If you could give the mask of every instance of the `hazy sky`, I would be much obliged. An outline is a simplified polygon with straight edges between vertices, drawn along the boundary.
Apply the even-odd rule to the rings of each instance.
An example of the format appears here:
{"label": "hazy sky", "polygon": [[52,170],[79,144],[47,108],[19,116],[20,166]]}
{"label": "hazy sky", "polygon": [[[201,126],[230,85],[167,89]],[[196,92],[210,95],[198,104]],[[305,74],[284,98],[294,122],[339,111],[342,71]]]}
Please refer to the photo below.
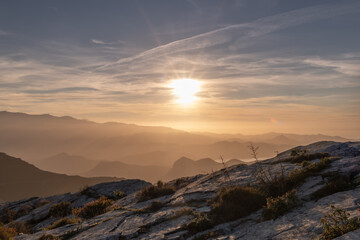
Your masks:
{"label": "hazy sky", "polygon": [[[253,134],[267,132],[320,133],[360,138],[360,1],[336,0],[258,0],[218,1],[204,0],[172,1],[134,0],[124,1],[96,0],[58,1],[42,0],[26,1],[9,0],[0,2],[0,110],[33,113],[48,113],[59,116],[66,115],[98,121],[115,121],[148,125],[163,125],[188,130]],[[170,84],[173,79],[190,78],[202,82],[196,103],[185,106],[176,103]]]}

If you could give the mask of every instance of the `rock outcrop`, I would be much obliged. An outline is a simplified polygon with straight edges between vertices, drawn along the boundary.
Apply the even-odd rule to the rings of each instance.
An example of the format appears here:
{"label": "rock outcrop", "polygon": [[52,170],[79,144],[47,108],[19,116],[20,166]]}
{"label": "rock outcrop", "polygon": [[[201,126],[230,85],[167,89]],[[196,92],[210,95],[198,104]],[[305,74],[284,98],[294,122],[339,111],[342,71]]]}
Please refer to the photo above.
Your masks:
{"label": "rock outcrop", "polygon": [[[301,164],[285,161],[290,155],[290,150],[280,154],[275,158],[248,165],[236,165],[208,174],[175,180],[168,183],[176,188],[174,193],[143,202],[138,202],[137,192],[149,183],[138,180],[125,180],[117,182],[99,184],[79,193],[59,195],[46,198],[35,198],[1,205],[0,210],[4,216],[6,210],[18,211],[28,204],[30,211],[13,221],[31,223],[33,234],[20,234],[14,239],[38,239],[45,234],[62,237],[66,239],[194,239],[198,237],[204,239],[317,239],[323,231],[320,220],[330,209],[330,204],[340,207],[347,211],[351,217],[359,217],[360,191],[360,143],[353,143],[320,142],[306,146],[298,147],[298,149],[306,149],[309,154],[319,152],[327,152],[333,157],[330,165],[316,174],[305,179],[297,188],[296,194],[300,200],[301,204],[282,215],[272,220],[264,220],[260,209],[245,217],[229,222],[214,225],[208,229],[195,232],[189,232],[186,225],[195,218],[194,214],[201,214],[211,212],[211,207],[208,201],[214,197],[222,187],[239,185],[250,186],[258,183],[254,173],[260,166],[264,168],[270,167],[274,173],[282,171],[288,174],[295,169],[305,168]],[[111,208],[105,213],[89,219],[83,219],[79,222],[55,228],[50,230],[49,226],[60,218],[49,217],[49,210],[52,205],[66,201],[71,202],[72,208],[79,208],[101,196],[116,199],[116,191],[122,191],[126,196],[120,199],[115,200]],[[354,184],[351,188],[333,192],[314,200],[312,194],[327,184],[327,176],[335,173],[350,177]],[[336,238],[338,239],[360,239],[360,229]],[[148,207],[155,201],[160,206],[152,209]],[[312,159],[309,163],[317,163],[320,159]],[[73,217],[70,213],[69,218]]]}

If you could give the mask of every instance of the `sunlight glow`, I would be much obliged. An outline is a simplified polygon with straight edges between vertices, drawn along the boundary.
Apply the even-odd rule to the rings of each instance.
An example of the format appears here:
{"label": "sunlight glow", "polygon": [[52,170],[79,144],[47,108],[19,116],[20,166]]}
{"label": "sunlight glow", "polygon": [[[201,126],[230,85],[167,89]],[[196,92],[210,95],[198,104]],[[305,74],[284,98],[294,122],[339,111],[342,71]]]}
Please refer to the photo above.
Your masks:
{"label": "sunlight glow", "polygon": [[199,81],[191,79],[178,79],[173,81],[170,85],[171,88],[173,88],[173,93],[177,98],[176,103],[180,104],[185,105],[193,104],[196,100],[197,98],[195,94],[200,91],[200,87],[201,83]]}

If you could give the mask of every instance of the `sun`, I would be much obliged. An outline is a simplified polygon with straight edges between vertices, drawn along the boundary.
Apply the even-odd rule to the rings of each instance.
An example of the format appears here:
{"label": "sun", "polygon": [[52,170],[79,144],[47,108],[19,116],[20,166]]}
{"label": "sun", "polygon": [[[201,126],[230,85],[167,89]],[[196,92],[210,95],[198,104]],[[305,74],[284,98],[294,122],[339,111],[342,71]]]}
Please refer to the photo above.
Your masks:
{"label": "sun", "polygon": [[170,86],[172,88],[173,94],[177,97],[176,101],[178,104],[187,105],[192,104],[196,101],[197,97],[194,95],[201,90],[200,89],[201,84],[199,81],[192,79],[176,79],[178,80],[173,80]]}

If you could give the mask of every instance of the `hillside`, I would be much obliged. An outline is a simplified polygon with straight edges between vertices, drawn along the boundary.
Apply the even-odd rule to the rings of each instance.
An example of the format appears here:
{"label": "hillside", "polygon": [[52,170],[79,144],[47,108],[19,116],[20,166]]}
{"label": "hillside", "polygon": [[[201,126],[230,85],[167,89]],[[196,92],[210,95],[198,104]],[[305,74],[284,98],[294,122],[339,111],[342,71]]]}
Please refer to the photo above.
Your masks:
{"label": "hillside", "polygon": [[[34,198],[19,202],[0,204],[0,218],[7,220],[9,211],[18,213],[16,219],[11,223],[6,222],[5,227],[16,226],[27,226],[32,232],[18,235],[14,239],[37,239],[45,234],[48,238],[56,236],[68,239],[242,239],[317,239],[327,233],[320,220],[332,211],[331,204],[359,222],[347,229],[339,239],[360,239],[360,218],[359,206],[360,198],[360,142],[339,143],[335,142],[319,142],[309,145],[295,148],[281,153],[275,158],[248,165],[237,165],[208,174],[174,180],[166,184],[159,184],[153,187],[159,190],[158,196],[140,189],[149,183],[137,180],[126,180],[115,183],[100,184],[89,188],[87,193],[66,194],[45,198]],[[71,208],[80,208],[73,213],[80,214],[78,220],[63,224],[55,223],[62,217],[49,217],[49,207],[62,202],[67,202]],[[96,215],[84,215],[89,207],[88,203],[101,196],[106,196],[91,204],[107,204],[112,207],[104,208]],[[262,175],[258,175],[260,169],[270,170],[272,180],[263,185],[260,180]],[[71,212],[65,212],[63,216],[74,218]],[[119,196],[114,193],[120,189],[125,195]],[[21,211],[21,206],[31,210],[25,213]],[[293,150],[298,151],[299,155],[291,157]],[[274,203],[269,196],[278,196]],[[192,161],[188,159],[182,159],[183,163]],[[299,150],[306,150],[306,154],[301,154]],[[296,191],[287,191],[293,187]],[[282,181],[275,180],[282,176]],[[281,192],[289,194],[284,197]],[[45,204],[39,205],[40,200]],[[341,224],[348,224],[347,220]]]}
{"label": "hillside", "polygon": [[26,198],[37,196],[41,197],[77,191],[86,185],[93,185],[98,183],[119,180],[118,178],[101,177],[91,178],[87,178],[76,176],[70,176],[62,174],[58,174],[41,170],[30,164],[18,158],[11,157],[4,153],[0,153],[0,200],[5,201],[11,201]]}

